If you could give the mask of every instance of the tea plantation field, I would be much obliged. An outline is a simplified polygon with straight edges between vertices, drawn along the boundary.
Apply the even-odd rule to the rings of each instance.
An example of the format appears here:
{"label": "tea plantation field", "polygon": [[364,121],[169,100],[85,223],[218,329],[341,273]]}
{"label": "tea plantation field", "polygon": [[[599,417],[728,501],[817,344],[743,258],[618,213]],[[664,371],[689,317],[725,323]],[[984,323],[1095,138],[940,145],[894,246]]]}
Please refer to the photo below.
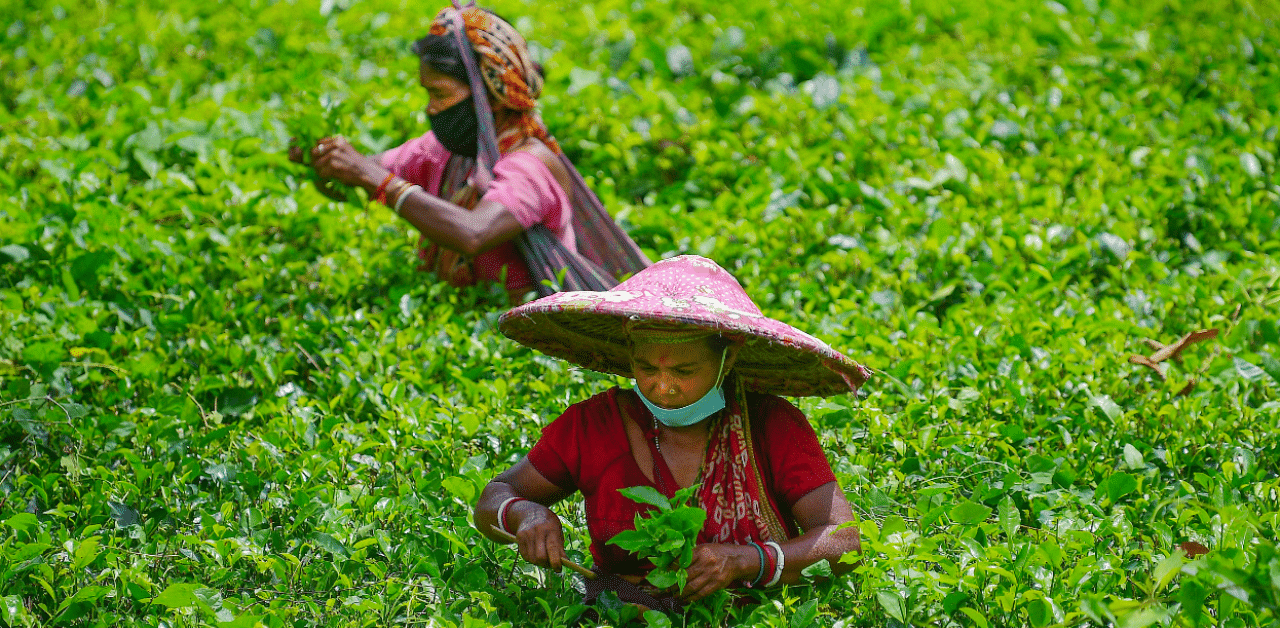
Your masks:
{"label": "tea plantation field", "polygon": [[[653,259],[691,251],[730,267],[767,314],[814,333],[877,372],[859,395],[802,401],[859,516],[865,551],[852,575],[773,591],[760,604],[694,609],[673,626],[1275,626],[1280,620],[1280,260],[1280,7],[1272,0],[851,0],[840,2],[669,0],[585,2],[496,0],[492,5],[527,34],[548,71],[544,119],[604,201]],[[454,289],[415,269],[416,234],[384,207],[329,202],[283,154],[292,128],[343,133],[369,152],[396,145],[428,128],[410,46],[440,7],[400,0],[13,1],[0,8],[0,626],[571,626],[583,611],[571,579],[523,564],[513,549],[484,541],[467,520],[480,487],[525,452],[562,408],[621,381],[557,362],[507,341],[493,329],[506,304],[500,289]],[[579,502],[562,504],[575,557],[590,562]],[[602,609],[602,622],[623,623],[625,611]]]}

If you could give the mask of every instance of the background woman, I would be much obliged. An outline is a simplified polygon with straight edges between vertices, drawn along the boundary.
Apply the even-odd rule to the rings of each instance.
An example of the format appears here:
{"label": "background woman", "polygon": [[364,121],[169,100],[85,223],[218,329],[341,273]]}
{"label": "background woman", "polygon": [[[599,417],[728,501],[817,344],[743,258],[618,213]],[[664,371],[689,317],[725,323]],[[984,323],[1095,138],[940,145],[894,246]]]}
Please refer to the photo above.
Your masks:
{"label": "background woman", "polygon": [[[426,111],[432,130],[374,158],[360,153],[341,137],[326,137],[310,148],[314,167],[320,176],[363,188],[374,198],[390,207],[422,233],[420,256],[425,267],[456,286],[470,285],[478,280],[500,281],[505,271],[505,286],[514,299],[534,288],[534,279],[512,240],[528,229],[541,223],[567,250],[576,251],[572,198],[574,178],[535,109],[543,84],[541,69],[530,57],[525,40],[508,22],[489,12],[473,6],[458,10],[446,7],[434,18],[428,35],[414,44],[420,58],[419,77],[429,99]],[[490,172],[475,167],[483,125],[473,98],[488,98],[500,156]],[[474,56],[486,93],[476,95],[470,87],[463,53]],[[457,30],[462,29],[469,49],[460,49]],[[302,148],[294,148],[290,157],[301,162]]]}
{"label": "background woman", "polygon": [[726,587],[796,582],[804,568],[825,558],[840,571],[839,557],[860,549],[857,528],[837,529],[852,518],[851,510],[810,425],[800,411],[777,395],[827,395],[854,390],[868,377],[865,369],[811,336],[763,315],[731,275],[709,260],[691,255],[661,261],[607,292],[566,292],[541,299],[504,314],[499,329],[519,342],[590,369],[633,377],[634,390],[615,388],[574,405],[548,426],[528,455],[488,484],[475,508],[475,525],[496,541],[491,524],[516,535],[524,559],[557,570],[565,558],[562,525],[549,506],[581,490],[597,570],[607,575],[588,581],[588,599],[604,585],[618,590],[622,600],[665,607],[657,591],[634,591],[651,564],[606,542],[620,531],[634,528],[634,515],[648,509],[617,493],[620,488],[649,485],[671,498],[677,489],[700,483],[697,500],[709,515],[700,533],[683,599],[698,599]]}

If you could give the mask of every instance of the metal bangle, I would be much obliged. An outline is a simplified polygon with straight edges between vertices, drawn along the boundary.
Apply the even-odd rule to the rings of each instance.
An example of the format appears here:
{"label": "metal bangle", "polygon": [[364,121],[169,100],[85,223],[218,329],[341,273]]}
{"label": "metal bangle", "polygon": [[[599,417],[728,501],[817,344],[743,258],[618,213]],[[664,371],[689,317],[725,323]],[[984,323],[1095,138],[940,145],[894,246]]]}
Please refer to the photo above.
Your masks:
{"label": "metal bangle", "polygon": [[781,579],[783,573],[785,561],[785,556],[780,545],[773,541],[768,541],[764,544],[770,547],[776,552],[777,558],[777,564],[771,579],[764,586],[770,587],[778,583]]}
{"label": "metal bangle", "polygon": [[511,533],[506,524],[506,512],[511,504],[521,501],[527,501],[524,497],[515,496],[507,499],[502,502],[497,512],[497,519],[498,527],[509,534]]}
{"label": "metal bangle", "polygon": [[398,215],[402,206],[409,195],[414,189],[422,190],[422,187],[416,184],[413,184],[404,189],[398,196],[394,206],[394,210]]}

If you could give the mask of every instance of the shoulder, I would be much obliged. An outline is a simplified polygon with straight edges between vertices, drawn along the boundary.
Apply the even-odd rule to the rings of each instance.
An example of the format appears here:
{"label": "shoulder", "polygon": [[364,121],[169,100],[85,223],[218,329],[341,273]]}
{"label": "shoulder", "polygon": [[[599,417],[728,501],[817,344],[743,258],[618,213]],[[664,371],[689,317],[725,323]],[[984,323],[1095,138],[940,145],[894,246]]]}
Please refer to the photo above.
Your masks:
{"label": "shoulder", "polygon": [[568,407],[562,415],[545,428],[573,429],[577,431],[597,431],[621,423],[615,420],[618,416],[618,395],[624,393],[620,388],[614,387]]}
{"label": "shoulder", "polygon": [[771,449],[787,450],[820,448],[816,432],[804,413],[788,400],[774,395],[748,393],[747,400],[749,410],[748,414],[753,430],[762,444]]}
{"label": "shoulder", "polygon": [[532,176],[540,179],[553,180],[567,193],[571,188],[570,177],[559,156],[541,141],[531,137],[525,145],[502,156],[495,168],[495,175],[500,168],[520,173],[527,177]]}
{"label": "shoulder", "polygon": [[764,424],[785,425],[797,424],[809,427],[808,421],[804,413],[788,400],[772,394],[747,392],[747,403],[754,421],[758,421]]}

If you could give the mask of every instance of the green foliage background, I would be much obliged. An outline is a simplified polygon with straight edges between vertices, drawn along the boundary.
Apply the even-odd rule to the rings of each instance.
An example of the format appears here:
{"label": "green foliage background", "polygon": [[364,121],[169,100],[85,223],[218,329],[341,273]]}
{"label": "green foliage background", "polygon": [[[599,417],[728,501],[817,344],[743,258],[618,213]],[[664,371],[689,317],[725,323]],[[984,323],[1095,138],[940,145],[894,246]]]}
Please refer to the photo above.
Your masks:
{"label": "green foliage background", "polygon": [[[653,258],[694,251],[731,267],[766,313],[810,331],[879,371],[859,397],[803,402],[861,519],[867,552],[856,572],[838,581],[791,588],[729,614],[728,624],[785,626],[1274,625],[1280,612],[1280,559],[1277,554],[1280,211],[1277,6],[1270,1],[998,2],[855,0],[841,4],[683,1],[502,2],[493,5],[529,36],[550,72],[543,117],[595,188]],[[535,355],[493,332],[504,298],[492,289],[454,290],[414,270],[413,233],[381,206],[365,211],[325,200],[284,157],[287,123],[322,96],[352,111],[343,132],[372,152],[426,131],[410,42],[423,34],[436,6],[384,0],[16,3],[0,6],[0,617],[7,625],[567,625],[580,611],[573,587],[483,540],[468,524],[468,507],[487,478],[520,456],[564,406],[618,382]],[[1218,339],[1189,347],[1163,376],[1125,360],[1200,328],[1219,328]],[[576,558],[587,546],[577,503],[567,504]],[[1208,554],[1188,561],[1176,547],[1207,546]]]}

